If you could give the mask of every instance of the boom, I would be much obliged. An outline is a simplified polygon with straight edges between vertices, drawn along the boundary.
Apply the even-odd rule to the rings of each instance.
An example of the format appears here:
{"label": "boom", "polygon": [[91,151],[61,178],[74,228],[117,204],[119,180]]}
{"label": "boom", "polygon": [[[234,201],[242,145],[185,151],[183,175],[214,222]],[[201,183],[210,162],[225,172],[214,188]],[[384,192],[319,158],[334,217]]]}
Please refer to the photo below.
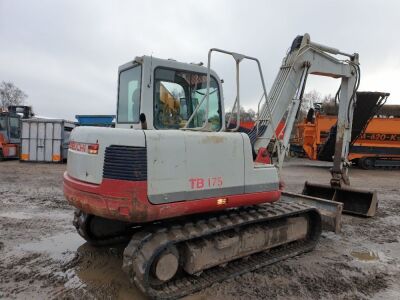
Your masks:
{"label": "boom", "polygon": [[[255,154],[273,140],[275,144],[274,148],[278,154],[278,165],[282,166],[284,155],[288,147],[289,139],[299,107],[301,103],[308,74],[324,76],[341,79],[339,98],[340,100],[338,117],[336,146],[334,164],[331,184],[340,187],[342,183],[349,184],[346,161],[349,149],[349,143],[351,138],[352,116],[355,103],[355,99],[360,77],[358,57],[357,53],[352,54],[344,53],[337,49],[312,42],[309,35],[295,37],[287,55],[284,58],[278,74],[268,94],[267,93],[260,63],[256,58],[236,53],[218,49],[210,49],[208,57],[208,78],[210,73],[211,52],[218,52],[230,55],[236,60],[236,84],[237,94],[231,116],[236,112],[236,126],[231,130],[232,116],[228,121],[226,127],[222,127],[220,131],[237,131],[240,126],[240,98],[239,65],[242,60],[247,59],[257,63],[264,92],[259,102],[257,118],[253,129],[249,134]],[[276,136],[276,127],[288,110],[283,140],[281,142]],[[332,55],[348,56],[347,60],[338,59]],[[208,93],[206,93],[199,105],[204,101],[208,101]],[[207,119],[205,124],[197,130],[207,129]],[[190,118],[187,124],[192,120]]]}
{"label": "boom", "polygon": [[[256,151],[261,147],[269,143],[274,133],[274,128],[273,124],[277,124],[283,117],[289,106],[290,108],[286,123],[283,142],[278,144],[280,154],[287,150],[289,137],[293,127],[296,114],[301,103],[302,98],[308,74],[324,76],[341,79],[339,99],[338,127],[335,151],[332,184],[341,186],[341,181],[348,184],[347,168],[344,163],[347,158],[351,138],[352,116],[355,103],[355,95],[359,82],[358,53],[351,55],[332,48],[311,42],[309,34],[298,36],[293,42],[289,52],[283,60],[282,65],[269,94],[259,113],[259,117],[256,122],[259,134],[254,146]],[[339,54],[348,56],[349,60],[341,60],[329,54]],[[284,155],[279,155],[281,165]]]}

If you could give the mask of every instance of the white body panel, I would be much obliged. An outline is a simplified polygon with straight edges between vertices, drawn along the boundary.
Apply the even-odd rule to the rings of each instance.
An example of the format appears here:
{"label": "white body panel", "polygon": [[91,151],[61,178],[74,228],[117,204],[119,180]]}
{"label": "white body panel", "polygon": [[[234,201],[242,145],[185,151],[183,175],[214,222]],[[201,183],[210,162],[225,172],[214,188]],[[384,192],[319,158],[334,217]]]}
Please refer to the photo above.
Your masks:
{"label": "white body panel", "polygon": [[148,153],[148,195],[151,203],[161,203],[194,199],[231,194],[242,194],[244,190],[244,164],[243,139],[241,134],[221,133],[188,132],[176,131],[146,131],[146,137]]}
{"label": "white body panel", "polygon": [[145,147],[145,138],[143,130],[136,130],[113,128],[91,127],[77,127],[72,132],[70,136],[70,140],[76,142],[80,142],[88,144],[99,144],[98,154],[94,155],[70,149],[68,151],[68,158],[67,171],[69,175],[82,181],[98,184],[102,182],[105,149],[110,145],[121,145]]}
{"label": "white body panel", "polygon": [[101,146],[97,155],[69,149],[68,175],[83,181],[98,184],[102,182],[105,151],[107,147],[117,145],[141,147],[147,147],[147,183],[149,201],[156,204],[241,194],[276,190],[280,187],[277,170],[273,165],[255,166],[252,158],[250,141],[246,134],[240,133],[212,132],[201,132],[170,130],[158,131],[154,130],[144,131],[140,130],[85,127],[78,127],[71,133],[71,141],[88,144],[97,143]]}
{"label": "white body panel", "polygon": [[278,189],[279,181],[276,168],[272,165],[254,166],[249,138],[243,133],[224,133],[220,132],[214,133],[183,131],[145,131],[148,153],[148,196],[150,201],[155,204],[162,203],[206,198],[274,190]]}

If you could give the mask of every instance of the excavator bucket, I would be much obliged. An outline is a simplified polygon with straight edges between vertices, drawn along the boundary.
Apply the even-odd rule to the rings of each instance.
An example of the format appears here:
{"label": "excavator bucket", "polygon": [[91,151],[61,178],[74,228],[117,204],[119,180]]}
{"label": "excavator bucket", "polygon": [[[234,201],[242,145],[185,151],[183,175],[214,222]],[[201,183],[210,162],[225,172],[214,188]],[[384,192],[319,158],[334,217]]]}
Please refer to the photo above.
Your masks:
{"label": "excavator bucket", "polygon": [[314,183],[306,182],[304,186],[303,193],[305,195],[329,200],[338,202],[343,203],[343,212],[345,213],[363,216],[367,217],[371,217],[375,215],[377,209],[378,203],[377,196],[375,190],[374,192],[348,187],[333,187],[329,185],[318,184]]}

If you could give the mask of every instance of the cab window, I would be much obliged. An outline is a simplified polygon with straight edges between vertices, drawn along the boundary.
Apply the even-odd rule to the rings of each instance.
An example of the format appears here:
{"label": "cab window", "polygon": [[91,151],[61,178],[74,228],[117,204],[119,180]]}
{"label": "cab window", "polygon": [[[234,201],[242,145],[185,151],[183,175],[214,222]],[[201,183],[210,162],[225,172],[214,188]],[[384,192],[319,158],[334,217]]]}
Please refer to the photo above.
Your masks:
{"label": "cab window", "polygon": [[14,117],[10,117],[9,119],[10,123],[10,138],[19,138],[20,136],[20,123],[19,118]]}
{"label": "cab window", "polygon": [[[203,74],[160,68],[155,69],[154,114],[154,124],[156,129],[176,129],[183,128],[190,117],[206,93],[207,89],[207,76]],[[209,124],[210,131],[218,131],[221,127],[220,98],[219,93],[218,84],[215,78],[211,77],[210,85],[209,106],[208,118]],[[188,127],[191,128],[203,126],[206,116],[206,100],[204,100],[198,111],[192,120]]]}
{"label": "cab window", "polygon": [[118,100],[117,115],[117,123],[139,123],[140,105],[141,81],[141,66],[135,66],[135,67],[125,70],[120,73],[119,80]]}

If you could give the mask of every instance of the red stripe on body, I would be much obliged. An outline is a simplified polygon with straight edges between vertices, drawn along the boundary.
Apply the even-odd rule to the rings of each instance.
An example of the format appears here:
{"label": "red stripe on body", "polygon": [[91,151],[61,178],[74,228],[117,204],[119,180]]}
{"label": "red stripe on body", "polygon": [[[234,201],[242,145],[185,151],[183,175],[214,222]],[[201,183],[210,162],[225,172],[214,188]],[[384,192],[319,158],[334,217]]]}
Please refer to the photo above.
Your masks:
{"label": "red stripe on body", "polygon": [[106,218],[115,219],[137,223],[141,223],[181,216],[212,211],[221,210],[228,208],[272,202],[279,200],[281,194],[280,190],[264,192],[251,193],[236,195],[231,195],[194,200],[160,204],[155,205],[149,202],[147,195],[147,181],[129,181],[110,179],[104,179],[100,185],[92,184],[80,181],[70,177],[65,171],[64,176],[64,194],[70,204],[90,214],[101,216]]}

